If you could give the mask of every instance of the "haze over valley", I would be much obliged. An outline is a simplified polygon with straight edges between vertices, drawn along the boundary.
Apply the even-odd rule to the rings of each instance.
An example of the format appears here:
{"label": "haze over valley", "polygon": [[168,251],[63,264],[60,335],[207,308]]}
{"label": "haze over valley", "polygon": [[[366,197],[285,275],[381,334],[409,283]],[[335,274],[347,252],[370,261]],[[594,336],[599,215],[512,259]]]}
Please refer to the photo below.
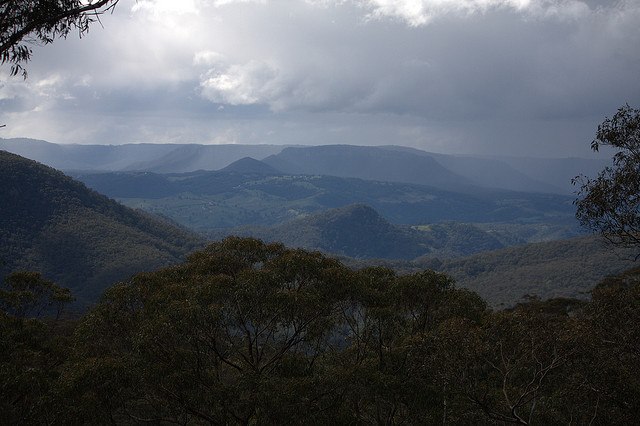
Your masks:
{"label": "haze over valley", "polygon": [[[586,237],[575,218],[572,177],[585,172],[594,175],[606,164],[603,160],[570,158],[547,160],[510,157],[498,158],[436,154],[397,146],[377,146],[327,145],[318,147],[262,145],[177,145],[155,144],[108,145],[60,145],[30,139],[0,139],[0,147],[59,168],[91,189],[138,211],[143,211],[191,234],[191,247],[180,242],[182,253],[199,244],[233,235],[257,238],[338,256],[357,266],[382,263],[403,271],[415,271],[425,267],[452,273],[460,285],[479,291],[493,305],[510,306],[526,295],[581,297],[602,278],[629,268],[631,253],[609,254],[609,249],[595,237]],[[124,266],[90,273],[102,276],[100,284],[89,284],[87,303],[93,301],[110,280],[124,279],[136,267]],[[507,266],[531,261],[530,250],[541,253],[524,276]],[[582,272],[569,281],[562,270],[579,256]],[[504,288],[505,278],[487,277],[478,270],[519,276]],[[38,260],[22,260],[5,268],[41,266]],[[154,269],[158,260],[148,259],[138,262],[138,268]],[[535,173],[517,170],[514,164],[536,164]],[[507,260],[498,269],[488,252]],[[20,183],[7,175],[6,182]],[[475,267],[462,266],[467,259]],[[54,276],[65,277],[61,270]],[[64,277],[62,283],[74,283]],[[103,236],[114,239],[112,232]]]}

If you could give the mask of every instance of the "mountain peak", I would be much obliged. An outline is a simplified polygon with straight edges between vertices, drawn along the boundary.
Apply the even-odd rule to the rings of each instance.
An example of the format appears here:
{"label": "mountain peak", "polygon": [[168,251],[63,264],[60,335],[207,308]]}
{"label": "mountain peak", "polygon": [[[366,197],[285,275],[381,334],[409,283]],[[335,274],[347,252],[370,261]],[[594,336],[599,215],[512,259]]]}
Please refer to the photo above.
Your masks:
{"label": "mountain peak", "polygon": [[283,174],[275,168],[263,162],[250,157],[244,157],[219,170],[223,172],[229,172],[249,174],[272,175]]}
{"label": "mountain peak", "polygon": [[283,241],[292,246],[321,250],[326,252],[358,258],[382,258],[411,259],[423,254],[426,250],[417,239],[415,235],[391,224],[371,207],[363,204],[352,204],[291,221],[274,229],[275,240]]}

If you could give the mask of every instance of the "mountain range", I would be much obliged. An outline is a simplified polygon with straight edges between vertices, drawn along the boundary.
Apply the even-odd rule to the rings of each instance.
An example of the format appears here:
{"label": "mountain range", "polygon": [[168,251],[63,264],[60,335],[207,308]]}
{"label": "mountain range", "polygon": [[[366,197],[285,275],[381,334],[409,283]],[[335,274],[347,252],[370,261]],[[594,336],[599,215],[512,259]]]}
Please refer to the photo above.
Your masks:
{"label": "mountain range", "polygon": [[274,167],[257,160],[243,159],[219,171],[201,171],[179,174],[157,174],[148,172],[77,173],[71,174],[90,187],[129,206],[164,215],[187,227],[203,232],[249,225],[258,226],[275,226],[329,209],[343,207],[353,204],[364,204],[372,207],[393,224],[421,225],[444,221],[477,222],[502,222],[534,224],[543,223],[561,225],[571,234],[576,226],[572,197],[562,195],[475,188],[474,192],[445,190],[435,187],[410,183],[380,181],[312,174],[290,174],[277,171]]}
{"label": "mountain range", "polygon": [[[44,142],[0,140],[0,146],[13,144],[23,149],[36,147],[45,158],[51,150],[58,152],[50,160],[85,166],[68,168],[68,177],[55,169],[0,150],[0,277],[15,269],[33,269],[73,291],[83,305],[95,301],[105,287],[136,273],[179,262],[189,251],[204,244],[204,239],[237,233],[342,256],[357,266],[379,261],[401,270],[434,269],[451,274],[461,286],[474,289],[494,304],[511,305],[528,293],[542,296],[581,296],[604,275],[617,273],[632,265],[615,257],[594,237],[526,244],[532,241],[567,238],[576,235],[571,196],[533,190],[550,184],[515,170],[516,160],[442,156],[402,147],[364,147],[342,146],[312,147],[258,147],[262,154],[248,157],[245,147],[162,146],[130,145],[103,147],[57,146]],[[488,168],[517,185],[527,186],[527,192],[481,186],[483,172]],[[207,154],[217,158],[216,170],[186,170],[197,164],[213,165]],[[550,166],[557,180],[564,160],[558,160]],[[132,210],[105,196],[147,211]],[[186,228],[200,231],[200,237]]]}
{"label": "mountain range", "polygon": [[44,141],[23,138],[5,139],[0,138],[0,149],[8,151],[37,161],[63,171],[151,171],[161,173],[184,172],[199,170],[216,170],[246,156],[261,158],[280,152],[284,146],[268,145],[209,145],[187,144],[154,144],[84,145],[55,144]]}
{"label": "mountain range", "polygon": [[610,160],[596,159],[564,158],[560,159],[468,156],[437,154],[416,149],[396,146],[363,146],[341,145],[307,146],[255,145],[142,144],[102,145],[64,145],[29,139],[0,139],[0,148],[35,160],[64,171],[143,171],[161,173],[183,173],[201,170],[219,170],[245,157],[261,160],[283,173],[325,175],[427,185],[441,189],[474,191],[473,187],[492,188],[525,192],[540,192],[570,194],[575,189],[569,181],[578,174],[593,176]]}

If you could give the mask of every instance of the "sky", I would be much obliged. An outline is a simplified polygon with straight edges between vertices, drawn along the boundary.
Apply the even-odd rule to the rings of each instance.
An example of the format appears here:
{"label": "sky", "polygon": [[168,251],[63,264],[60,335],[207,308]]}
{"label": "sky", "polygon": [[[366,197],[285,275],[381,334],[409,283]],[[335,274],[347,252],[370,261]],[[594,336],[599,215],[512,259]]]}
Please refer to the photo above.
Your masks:
{"label": "sky", "polygon": [[121,0],[112,14],[104,15],[81,40],[75,33],[48,46],[34,46],[33,60],[27,64],[28,78],[8,77],[8,65],[0,67],[0,124],[0,137],[29,137],[59,143],[99,144],[148,143],[190,143],[403,145],[441,153],[551,157],[586,157],[598,124],[626,103],[640,109],[640,0],[137,0]]}

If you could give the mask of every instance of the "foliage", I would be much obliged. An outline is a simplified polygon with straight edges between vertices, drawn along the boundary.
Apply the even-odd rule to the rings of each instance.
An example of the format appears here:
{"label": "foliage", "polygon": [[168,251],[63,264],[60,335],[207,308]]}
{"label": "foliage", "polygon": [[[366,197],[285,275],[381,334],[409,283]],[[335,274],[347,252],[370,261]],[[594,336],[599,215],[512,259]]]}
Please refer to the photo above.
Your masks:
{"label": "foliage", "polygon": [[43,279],[39,273],[33,272],[14,272],[4,279],[4,288],[0,288],[0,306],[2,310],[18,318],[39,317],[47,313],[55,312],[57,319],[61,315],[64,304],[72,302],[73,298],[69,289],[63,288],[56,285],[53,282]]}
{"label": "foliage", "polygon": [[82,184],[53,169],[15,155],[0,151],[0,215],[0,279],[17,270],[36,270],[45,277],[71,289],[81,304],[95,301],[106,287],[137,272],[149,270],[179,262],[188,252],[199,244],[198,239],[187,231],[141,212],[136,212],[88,189]]}
{"label": "foliage", "polygon": [[[73,392],[84,393],[74,387],[94,374],[94,368],[108,362],[127,367],[112,369],[106,383],[130,383],[124,393],[127,397],[116,410],[98,415],[119,418],[227,423],[304,423],[312,419],[322,422],[397,422],[417,415],[429,417],[433,414],[416,409],[434,395],[428,389],[420,390],[429,381],[412,375],[406,360],[420,335],[427,333],[440,321],[456,314],[479,320],[485,309],[481,300],[455,288],[447,277],[429,271],[400,278],[387,268],[373,268],[355,272],[317,253],[287,249],[277,244],[266,245],[256,240],[231,238],[215,244],[191,256],[186,264],[156,273],[142,275],[109,291],[100,305],[87,316],[77,333],[82,354],[75,372],[87,369],[86,374],[70,378]],[[113,395],[110,385],[95,384],[102,396]]]}
{"label": "foliage", "polygon": [[[576,178],[575,182],[582,182],[577,201],[577,216],[583,226],[600,233],[613,244],[618,246],[640,248],[640,110],[625,105],[611,118],[606,118],[604,122],[598,126],[596,137],[591,146],[595,152],[604,146],[612,147],[617,151],[613,157],[613,167],[607,167],[594,179]],[[634,258],[640,257],[640,249]]]}
{"label": "foliage", "polygon": [[606,280],[593,291],[593,301],[529,299],[510,310],[491,311],[475,293],[455,288],[450,277],[429,270],[402,276],[383,266],[354,270],[320,254],[244,238],[228,238],[191,255],[184,264],[151,273],[142,273],[111,288],[96,307],[82,318],[69,342],[69,328],[54,327],[52,322],[15,317],[5,312],[0,318],[0,420],[5,423],[129,424],[133,423],[230,424],[633,424],[638,417],[640,395],[638,348],[640,316],[640,271]]}
{"label": "foliage", "polygon": [[[0,424],[31,424],[54,423],[59,414],[59,407],[54,401],[55,388],[59,382],[62,364],[66,361],[68,355],[69,337],[68,321],[61,321],[60,316],[63,305],[72,300],[69,290],[43,279],[37,273],[22,272],[12,274],[5,279],[5,286],[0,291],[0,373]],[[37,320],[34,316],[42,316],[47,313],[55,314],[55,318],[47,317]]]}
{"label": "foliage", "polygon": [[[618,253],[610,251],[600,236],[589,236],[560,241],[551,241],[506,248],[472,255],[464,258],[445,260],[438,264],[437,269],[454,277],[459,286],[476,291],[493,306],[513,306],[526,295],[536,295],[544,299],[560,297],[587,298],[591,289],[606,276],[618,274],[630,268],[633,264],[629,257],[631,250],[625,249]],[[419,260],[410,265],[414,268],[423,268],[429,265],[428,260]]]}
{"label": "foliage", "polygon": [[635,422],[640,409],[640,330],[638,326],[640,319],[640,269],[636,268],[618,276],[606,279],[593,290],[593,300],[586,308],[586,314],[581,319],[580,343],[587,355],[581,361],[580,367],[585,373],[583,388],[590,394],[590,398],[596,402],[604,402],[616,408],[609,414],[608,423],[613,424],[627,424]]}
{"label": "foliage", "polygon": [[80,36],[87,32],[91,23],[99,19],[100,15],[114,8],[119,0],[94,0],[88,1],[70,0],[10,1],[0,1],[0,63],[10,63],[12,76],[21,73],[26,78],[26,71],[22,65],[31,59],[32,51],[28,44],[50,44],[57,38],[64,38],[73,30],[77,30]]}

